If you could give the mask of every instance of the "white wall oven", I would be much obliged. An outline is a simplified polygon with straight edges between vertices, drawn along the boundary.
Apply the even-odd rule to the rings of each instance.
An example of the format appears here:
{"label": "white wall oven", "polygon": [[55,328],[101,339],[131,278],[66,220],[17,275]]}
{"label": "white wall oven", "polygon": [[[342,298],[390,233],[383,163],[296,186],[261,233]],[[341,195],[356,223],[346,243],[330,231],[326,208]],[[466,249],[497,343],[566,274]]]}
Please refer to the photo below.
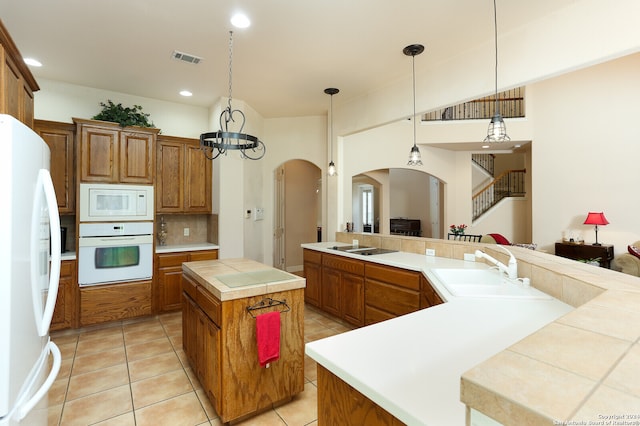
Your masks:
{"label": "white wall oven", "polygon": [[151,279],[153,270],[153,222],[124,222],[122,223],[81,223],[79,229],[78,272],[78,282],[80,287]]}
{"label": "white wall oven", "polygon": [[153,221],[154,211],[154,191],[152,185],[99,184],[86,184],[80,184],[80,222],[136,221]]}

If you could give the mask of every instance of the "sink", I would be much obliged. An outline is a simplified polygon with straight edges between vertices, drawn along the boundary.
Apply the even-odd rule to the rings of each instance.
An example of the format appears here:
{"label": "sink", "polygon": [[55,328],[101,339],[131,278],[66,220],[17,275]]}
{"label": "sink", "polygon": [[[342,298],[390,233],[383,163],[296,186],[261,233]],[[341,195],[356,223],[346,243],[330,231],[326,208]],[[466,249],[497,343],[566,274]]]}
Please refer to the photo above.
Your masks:
{"label": "sink", "polygon": [[436,269],[430,270],[452,295],[459,297],[509,298],[528,299],[552,299],[551,296],[532,287],[524,286],[520,281],[507,279],[502,273],[494,269]]}

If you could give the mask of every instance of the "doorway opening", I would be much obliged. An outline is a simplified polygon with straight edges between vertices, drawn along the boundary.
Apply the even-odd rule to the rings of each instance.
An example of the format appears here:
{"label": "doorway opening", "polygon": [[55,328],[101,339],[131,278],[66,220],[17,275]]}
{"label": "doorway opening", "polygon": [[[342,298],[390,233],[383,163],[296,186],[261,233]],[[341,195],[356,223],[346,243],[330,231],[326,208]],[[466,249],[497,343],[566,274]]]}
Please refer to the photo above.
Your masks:
{"label": "doorway opening", "polygon": [[321,169],[309,161],[296,159],[285,162],[274,170],[275,196],[274,204],[275,208],[274,216],[273,261],[274,267],[293,273],[303,271],[303,252],[300,244],[320,241],[321,237],[322,211],[322,190]]}

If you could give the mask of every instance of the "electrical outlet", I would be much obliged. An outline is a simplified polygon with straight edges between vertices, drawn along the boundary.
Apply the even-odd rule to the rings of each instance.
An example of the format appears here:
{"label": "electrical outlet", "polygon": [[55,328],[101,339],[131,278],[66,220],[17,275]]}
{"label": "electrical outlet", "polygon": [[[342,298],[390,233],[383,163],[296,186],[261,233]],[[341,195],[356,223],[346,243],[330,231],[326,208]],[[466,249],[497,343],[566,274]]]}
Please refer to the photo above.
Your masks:
{"label": "electrical outlet", "polygon": [[467,261],[471,261],[475,262],[475,255],[471,253],[464,253],[464,260]]}
{"label": "electrical outlet", "polygon": [[184,228],[183,229],[183,234],[186,238],[187,237],[190,235],[190,228],[186,227]]}
{"label": "electrical outlet", "polygon": [[425,254],[428,256],[435,256],[435,249],[426,249]]}

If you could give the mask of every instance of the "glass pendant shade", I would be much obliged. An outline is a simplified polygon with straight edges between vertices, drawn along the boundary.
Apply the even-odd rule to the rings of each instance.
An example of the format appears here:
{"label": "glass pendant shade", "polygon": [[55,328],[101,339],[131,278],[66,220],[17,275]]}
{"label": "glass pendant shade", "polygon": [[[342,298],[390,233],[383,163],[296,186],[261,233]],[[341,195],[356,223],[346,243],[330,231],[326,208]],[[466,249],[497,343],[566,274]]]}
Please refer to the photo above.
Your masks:
{"label": "glass pendant shade", "polygon": [[419,149],[416,144],[416,95],[415,72],[415,56],[421,54],[424,50],[424,46],[419,44],[415,44],[404,47],[403,51],[404,54],[412,57],[412,82],[413,104],[413,114],[412,118],[413,130],[413,145],[411,149],[407,165],[412,166],[419,166],[423,165]]}
{"label": "glass pendant shade", "polygon": [[339,93],[339,89],[335,88],[328,88],[324,90],[324,93],[330,95],[330,131],[329,135],[330,155],[330,162],[326,173],[330,176],[337,176],[337,168],[333,160],[333,95]]}
{"label": "glass pendant shade", "polygon": [[411,149],[408,162],[407,165],[412,166],[419,166],[423,165],[422,161],[421,160],[421,155],[419,149],[415,144]]}
{"label": "glass pendant shade", "polygon": [[506,126],[504,121],[500,113],[496,111],[496,113],[492,118],[489,125],[488,129],[487,136],[484,140],[486,142],[497,142],[510,141],[510,137],[506,134]]}
{"label": "glass pendant shade", "polygon": [[337,170],[335,165],[333,161],[330,161],[328,168],[328,175],[331,176],[336,176],[337,174]]}
{"label": "glass pendant shade", "polygon": [[489,124],[487,135],[483,142],[497,142],[510,141],[510,137],[506,134],[506,125],[500,113],[500,107],[498,97],[498,51],[497,28],[497,11],[496,0],[493,1],[494,9],[494,35],[495,69],[495,112]]}

